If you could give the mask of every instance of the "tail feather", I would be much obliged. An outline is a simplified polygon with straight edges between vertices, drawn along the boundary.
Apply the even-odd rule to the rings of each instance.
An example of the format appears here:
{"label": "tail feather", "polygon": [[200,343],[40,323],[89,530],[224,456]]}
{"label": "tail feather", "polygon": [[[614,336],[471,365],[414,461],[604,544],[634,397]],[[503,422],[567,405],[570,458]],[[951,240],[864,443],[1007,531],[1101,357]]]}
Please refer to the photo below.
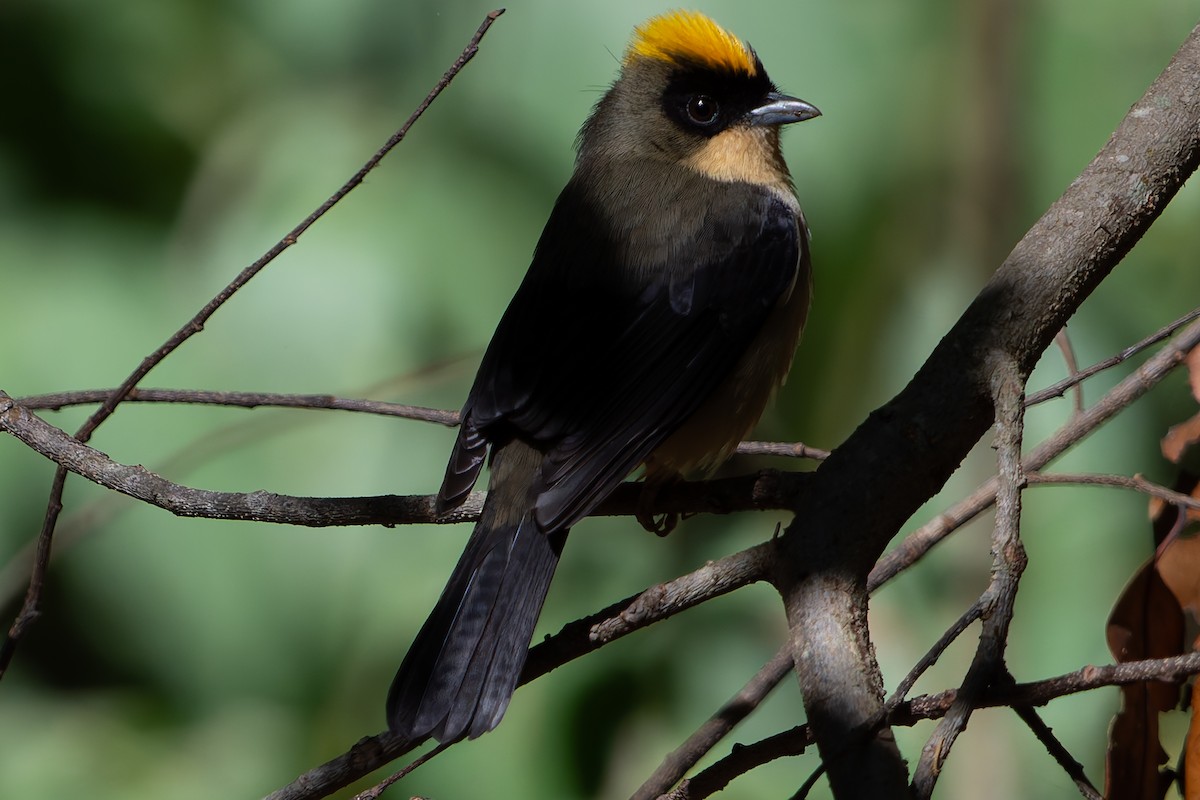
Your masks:
{"label": "tail feather", "polygon": [[443,742],[476,737],[496,727],[504,714],[524,664],[526,653],[565,539],[565,530],[548,535],[540,530],[530,511],[507,525],[485,511],[433,611],[413,643],[394,680],[386,703],[389,728],[415,741],[432,736]]}

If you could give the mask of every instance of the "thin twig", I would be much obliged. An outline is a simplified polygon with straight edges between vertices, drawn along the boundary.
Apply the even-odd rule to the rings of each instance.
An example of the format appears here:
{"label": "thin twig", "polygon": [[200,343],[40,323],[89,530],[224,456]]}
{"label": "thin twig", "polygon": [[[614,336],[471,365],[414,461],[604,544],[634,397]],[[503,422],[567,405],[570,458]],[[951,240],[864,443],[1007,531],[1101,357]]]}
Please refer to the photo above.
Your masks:
{"label": "thin twig", "polygon": [[736,450],[737,455],[757,455],[809,459],[817,461],[822,461],[829,457],[829,451],[809,446],[801,442],[779,442],[747,441],[739,444]]}
{"label": "thin twig", "polygon": [[991,583],[981,599],[983,626],[975,656],[951,708],[935,729],[923,748],[912,782],[913,795],[922,800],[931,796],[942,767],[959,735],[965,729],[978,700],[1006,671],[1003,666],[1009,627],[1011,623],[1019,581],[1027,563],[1027,557],[1020,538],[1021,494],[1025,484],[1021,456],[1024,415],[1023,391],[1025,377],[1015,362],[998,356],[992,366],[994,403],[996,418],[996,441],[999,487],[996,500],[997,510],[992,542],[993,562]]}
{"label": "thin twig", "polygon": [[815,768],[790,800],[805,800],[818,781],[825,773],[825,768],[823,762]]}
{"label": "thin twig", "polygon": [[1050,486],[1061,485],[1094,486],[1128,489],[1159,499],[1176,506],[1187,509],[1200,510],[1200,500],[1189,495],[1175,491],[1146,479],[1140,475],[1128,476],[1100,474],[1055,473],[1030,472],[1025,475],[1030,486]]}
{"label": "thin twig", "polygon": [[[562,665],[635,631],[675,615],[706,601],[751,583],[765,579],[774,543],[769,541],[713,562],[671,581],[651,587],[595,614],[568,624],[558,633],[531,648],[518,685],[524,685]],[[311,770],[269,796],[268,800],[307,800],[326,796],[404,754],[420,742],[400,742],[386,733],[358,741],[350,750]]]}
{"label": "thin twig", "polygon": [[[1092,666],[1044,680],[1022,684],[1003,683],[987,689],[977,700],[976,708],[992,707],[1032,708],[1072,694],[1108,687],[1155,680],[1175,681],[1200,673],[1200,652],[1187,655],[1102,666]],[[809,725],[800,725],[753,743],[740,746],[732,753],[664,797],[673,800],[698,800],[721,790],[736,777],[777,758],[802,754],[814,741]],[[887,725],[910,727],[920,722],[942,719],[956,701],[958,690],[952,690],[916,697],[890,710]]]}
{"label": "thin twig", "polygon": [[1086,800],[1103,800],[1102,795],[1087,777],[1082,764],[1076,760],[1034,709],[1027,705],[1014,705],[1013,709],[1021,720],[1026,724],[1050,754],[1073,781]]}
{"label": "thin twig", "polygon": [[642,592],[619,601],[596,613],[567,624],[556,634],[531,648],[518,685],[524,685],[570,661],[626,635],[712,599],[753,583],[765,580],[773,558],[774,541],[770,540],[709,563],[694,571],[670,581],[650,587]]}
{"label": "thin twig", "polygon": [[[1200,320],[1194,322],[1167,345],[1082,414],[1076,416],[1025,456],[1022,466],[1027,473],[1039,470],[1144,395],[1182,364],[1191,350],[1200,344]],[[905,537],[901,544],[880,559],[869,576],[868,588],[873,591],[919,560],[928,550],[994,504],[998,483],[992,478],[932,520]]]}
{"label": "thin twig", "polygon": [[[338,410],[424,421],[451,427],[458,425],[459,413],[454,411],[362,399],[345,398],[329,395],[269,393],[261,392],[231,392],[199,390],[144,389],[134,388],[126,398],[125,402],[209,405],[242,408],[272,407],[283,408]],[[64,392],[17,398],[16,402],[29,409],[59,410],[66,407],[100,402],[115,390],[100,389]]]}
{"label": "thin twig", "polygon": [[[305,232],[363,180],[392,149],[402,141],[410,128],[473,56],[483,35],[503,10],[489,13],[467,47],[408,119],[368,161],[335,193],[256,261],[247,267],[162,345],[148,355],[76,432],[75,437],[79,442],[87,442],[96,429],[111,416],[119,405],[147,374],[190,338],[201,331],[218,309]],[[62,507],[62,495],[67,475],[67,469],[59,465],[55,473],[41,530],[26,598],[0,647],[0,679],[4,676],[25,630],[39,616],[40,602],[51,553],[53,536]]]}
{"label": "thin twig", "polygon": [[355,795],[352,800],[377,800],[385,790],[449,748],[454,742],[439,743],[440,744],[412,762],[375,785]]}
{"label": "thin twig", "polygon": [[939,659],[942,654],[967,628],[981,617],[984,611],[984,604],[976,600],[924,655],[899,684],[884,706],[890,711],[903,702],[919,678]]}
{"label": "thin twig", "polygon": [[725,789],[732,780],[760,766],[783,757],[791,757],[803,754],[814,742],[806,725],[745,745],[739,745],[728,754],[679,786],[681,793],[674,792],[665,796],[673,800],[677,797],[683,800],[701,800]]}
{"label": "thin twig", "polygon": [[1168,338],[1181,328],[1200,318],[1200,308],[1196,308],[1145,338],[1114,355],[1072,375],[1048,387],[1028,395],[1025,402],[1027,408],[1062,396],[1066,391],[1099,373],[1118,365],[1146,349]]}
{"label": "thin twig", "polygon": [[1074,399],[1074,410],[1075,414],[1082,413],[1085,407],[1084,397],[1082,389],[1082,379],[1077,379],[1080,372],[1074,350],[1066,328],[1065,327],[1056,334],[1055,342],[1063,356],[1068,373],[1068,379],[1076,379],[1075,383],[1072,387]]}
{"label": "thin twig", "polygon": [[[6,432],[64,468],[102,486],[169,511],[177,516],[252,521],[319,527],[429,523],[448,524],[478,520],[484,493],[473,492],[462,506],[442,516],[435,515],[431,498],[426,495],[316,498],[291,496],[262,491],[243,493],[202,490],[175,483],[138,465],[127,465],[114,461],[101,451],[80,442],[26,410],[0,390],[0,432]],[[726,513],[749,510],[784,510],[810,474],[764,470],[754,474],[702,482],[680,482],[662,487],[650,508],[657,513]],[[642,497],[642,484],[627,483],[602,502],[592,514],[598,516],[636,514]]]}
{"label": "thin twig", "polygon": [[[457,411],[362,399],[348,398],[325,394],[300,394],[151,388],[132,388],[123,402],[160,403],[206,405],[245,408],[269,407],[347,411],[430,422],[451,427],[458,426],[459,415]],[[44,394],[16,398],[16,404],[32,410],[60,410],[67,407],[103,402],[118,389],[89,389]],[[747,441],[740,443],[736,451],[739,455],[799,458],[821,461],[828,457],[829,451],[796,442]]]}
{"label": "thin twig", "polygon": [[790,672],[793,664],[789,649],[785,646],[761,668],[749,682],[717,711],[678,748],[666,757],[655,771],[632,796],[630,800],[653,800],[671,789],[705,755],[739,723],[757,708],[775,686]]}

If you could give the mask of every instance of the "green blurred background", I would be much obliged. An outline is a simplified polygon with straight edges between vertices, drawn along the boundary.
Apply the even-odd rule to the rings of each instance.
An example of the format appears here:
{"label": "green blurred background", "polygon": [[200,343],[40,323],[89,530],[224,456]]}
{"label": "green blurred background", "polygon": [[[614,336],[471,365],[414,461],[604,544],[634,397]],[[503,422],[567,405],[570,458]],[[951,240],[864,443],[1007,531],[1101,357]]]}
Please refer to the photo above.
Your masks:
{"label": "green blurred background", "polygon": [[[14,395],[115,385],[240,270],[319,204],[388,137],[448,66],[491,6],[472,2],[113,0],[103,3],[14,0],[0,6],[4,122],[0,126],[0,388]],[[792,378],[759,434],[832,448],[904,383],[1025,229],[1082,169],[1196,22],[1196,4],[1181,1],[767,2],[699,2],[696,6],[754,44],[779,86],[820,106],[825,117],[786,132],[786,149],[814,235],[817,301]],[[7,797],[171,798],[258,797],[383,727],[382,702],[391,676],[462,546],[467,527],[317,529],[177,519],[72,478],[44,609],[0,689],[0,793]],[[149,377],[145,386],[338,394],[455,408],[572,163],[574,133],[613,75],[632,26],[672,4],[620,2],[581,4],[515,0],[468,67],[381,168]],[[781,606],[770,587],[755,586],[619,642],[520,691],[501,730],[440,757],[391,792],[399,796],[605,798],[626,797],[678,743],[767,660],[786,634]],[[93,441],[116,459],[204,489],[322,495],[425,493],[436,489],[453,432],[425,424],[341,413],[126,405]],[[1011,636],[1011,665],[1020,681],[1108,661],[1103,628],[1113,597],[1151,547],[1143,497],[1098,489],[1040,488],[1028,492],[1025,536],[1031,559]],[[548,632],[615,599],[768,537],[780,516],[693,519],[663,542],[626,520],[584,522],[573,535],[539,630]],[[1196,225],[1200,195],[1190,186],[1070,325],[1082,364],[1107,356],[1190,308],[1200,296]],[[879,595],[871,613],[885,680],[894,685],[988,581],[987,520],[968,528]],[[1058,798],[1076,790],[1011,713],[979,712],[943,774],[940,796]],[[0,575],[6,627],[18,606],[53,467],[12,439],[0,437]],[[1063,468],[1173,478],[1157,453],[1157,437],[1193,410],[1179,375],[1065,459]],[[1054,702],[1044,715],[1098,783],[1115,689]],[[813,755],[776,762],[732,784],[729,797],[786,798],[817,764]],[[748,742],[802,721],[800,697],[789,680],[735,737]],[[975,645],[972,630],[916,688],[920,693],[957,685]],[[973,487],[991,470],[986,442],[924,516]],[[1028,422],[1031,442],[1066,420],[1068,403],[1041,406]],[[1036,388],[1063,376],[1062,358],[1051,351],[1032,381]],[[898,734],[914,763],[929,725]],[[45,415],[72,430],[86,409]],[[1121,376],[1103,376],[1086,385],[1091,401]]]}

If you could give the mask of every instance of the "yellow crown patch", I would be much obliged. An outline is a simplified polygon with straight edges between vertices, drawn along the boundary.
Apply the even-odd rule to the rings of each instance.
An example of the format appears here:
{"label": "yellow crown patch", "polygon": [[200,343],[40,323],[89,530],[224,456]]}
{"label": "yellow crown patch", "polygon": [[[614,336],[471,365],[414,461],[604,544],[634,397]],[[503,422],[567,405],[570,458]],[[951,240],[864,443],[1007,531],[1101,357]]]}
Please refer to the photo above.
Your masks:
{"label": "yellow crown patch", "polygon": [[676,64],[693,63],[708,67],[753,76],[756,72],[756,60],[748,47],[705,15],[697,12],[678,10],[652,18],[636,28],[633,39],[625,55],[626,64],[637,57],[651,58]]}

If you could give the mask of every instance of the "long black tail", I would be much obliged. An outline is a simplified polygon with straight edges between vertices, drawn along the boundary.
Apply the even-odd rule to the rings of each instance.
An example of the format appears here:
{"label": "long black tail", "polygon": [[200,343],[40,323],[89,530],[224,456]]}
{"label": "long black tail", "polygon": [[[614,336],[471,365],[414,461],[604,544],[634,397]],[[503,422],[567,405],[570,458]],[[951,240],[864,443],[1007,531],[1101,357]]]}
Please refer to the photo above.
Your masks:
{"label": "long black tail", "polygon": [[506,710],[525,661],[527,650],[565,539],[566,530],[548,535],[539,530],[530,511],[514,515],[511,508],[494,508],[512,501],[507,492],[491,491],[482,516],[431,615],[422,627],[397,673],[387,698],[387,716],[390,729],[416,742],[431,736],[445,743],[465,737],[474,738],[495,728]]}

